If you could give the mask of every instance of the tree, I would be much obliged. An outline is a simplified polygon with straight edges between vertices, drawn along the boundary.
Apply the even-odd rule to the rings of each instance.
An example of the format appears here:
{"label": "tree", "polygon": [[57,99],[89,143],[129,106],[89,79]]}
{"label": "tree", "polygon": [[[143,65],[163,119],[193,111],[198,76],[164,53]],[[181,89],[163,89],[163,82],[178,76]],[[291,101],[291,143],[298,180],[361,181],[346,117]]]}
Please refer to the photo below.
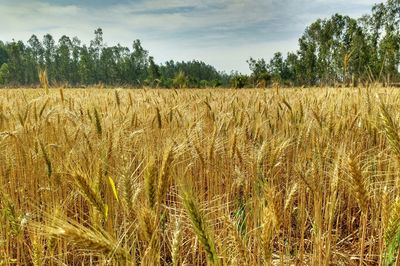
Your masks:
{"label": "tree", "polygon": [[0,41],[0,67],[3,63],[7,63],[8,59],[8,55],[6,47],[2,41]]}
{"label": "tree", "polygon": [[271,73],[272,79],[275,82],[281,83],[281,84],[289,78],[289,70],[284,59],[283,58],[282,54],[280,52],[276,52],[268,65],[269,73]]}
{"label": "tree", "polygon": [[49,81],[51,82],[55,79],[56,71],[54,64],[55,58],[55,42],[53,38],[50,34],[46,34],[43,38],[43,42],[44,52],[45,68],[47,69],[48,77]]}
{"label": "tree", "polygon": [[27,46],[24,51],[24,56],[23,54],[25,64],[24,69],[25,67],[25,79],[24,84],[36,84],[38,81],[38,67],[37,58],[36,58],[32,48],[28,46]]}
{"label": "tree", "polygon": [[[252,73],[251,77],[253,81],[253,86],[255,87],[259,85],[261,83],[264,88],[271,80],[271,76],[269,72],[268,73],[268,68],[266,63],[264,59],[254,60],[256,59],[250,58],[247,62]],[[242,83],[246,80],[246,83],[247,81],[247,77],[246,79],[242,76],[241,75],[237,75],[233,78],[236,82],[235,88],[237,86],[241,87]]]}
{"label": "tree", "polygon": [[285,64],[287,72],[287,76],[285,80],[288,84],[293,85],[297,85],[301,84],[298,82],[298,73],[300,72],[299,65],[299,60],[297,54],[293,53],[288,53],[287,58],[286,56]]}
{"label": "tree", "polygon": [[59,40],[58,42],[58,46],[56,50],[55,61],[55,65],[56,69],[55,78],[56,80],[64,83],[70,81],[71,79],[71,74],[72,70],[71,65],[71,54],[73,47],[72,42],[68,36],[63,35]]}
{"label": "tree", "polygon": [[10,75],[9,76],[9,82],[11,82],[15,84],[20,85],[26,84],[26,71],[25,56],[24,58],[25,52],[25,46],[23,42],[22,41],[18,41],[18,42],[13,41],[7,45],[7,49],[8,55],[9,56],[7,65],[9,70]]}
{"label": "tree", "polygon": [[148,72],[147,74],[148,78],[147,78],[149,85],[154,86],[158,86],[160,82],[161,77],[160,70],[159,66],[154,62],[154,58],[151,56],[150,55],[149,60]]}
{"label": "tree", "polygon": [[0,68],[0,84],[7,84],[9,81],[10,73],[9,68],[7,64],[8,63],[3,63]]}
{"label": "tree", "polygon": [[380,75],[386,83],[390,83],[393,78],[398,77],[398,73],[400,61],[400,2],[397,0],[388,0],[383,7],[380,5],[376,6],[376,10],[374,15],[382,19],[383,24],[382,28],[384,29],[381,35],[378,51],[379,56],[382,66]]}
{"label": "tree", "polygon": [[78,71],[81,83],[87,85],[92,84],[95,82],[95,78],[94,73],[95,67],[93,58],[89,52],[88,48],[84,45],[83,46],[80,52],[80,59],[78,67]]}
{"label": "tree", "polygon": [[44,49],[42,45],[36,35],[32,35],[28,41],[29,46],[31,49],[33,57],[38,65],[40,66],[38,67],[44,67]]}
{"label": "tree", "polygon": [[148,51],[143,48],[141,44],[140,40],[135,40],[132,46],[133,50],[131,54],[130,67],[130,73],[131,77],[130,81],[135,85],[142,85],[145,80],[147,75],[148,63]]}
{"label": "tree", "polygon": [[201,61],[194,60],[185,62],[175,62],[172,60],[166,62],[159,67],[161,76],[161,85],[165,87],[170,87],[175,76],[179,71],[183,71],[188,78],[188,86],[193,87],[204,87],[205,82],[210,85],[215,86],[222,83],[227,86],[229,83],[229,78],[227,74],[220,73],[212,66],[205,63]]}
{"label": "tree", "polygon": [[400,59],[400,36],[393,31],[389,31],[384,37],[381,42],[379,48],[379,54],[382,61],[382,72],[381,72],[386,83],[390,83],[392,79],[398,75],[398,71]]}
{"label": "tree", "polygon": [[92,60],[94,64],[94,76],[95,82],[101,81],[100,80],[100,74],[99,74],[101,66],[100,58],[101,52],[104,46],[103,37],[103,32],[101,28],[98,28],[94,31],[95,37],[90,43],[89,52],[92,57]]}
{"label": "tree", "polygon": [[118,73],[116,60],[114,56],[114,50],[113,48],[103,47],[101,54],[100,61],[100,70],[99,68],[100,76],[100,81],[107,84],[115,84],[115,83],[117,79],[117,75]]}
{"label": "tree", "polygon": [[129,48],[121,46],[119,43],[118,45],[113,47],[113,51],[116,63],[116,67],[117,75],[116,82],[120,84],[123,83],[129,84],[130,82],[130,73],[129,75],[130,67],[130,53]]}
{"label": "tree", "polygon": [[41,43],[37,37],[36,35],[32,35],[28,41],[28,45],[26,49],[26,53],[27,73],[29,83],[37,83],[39,82],[38,78],[38,74],[39,70],[40,69],[44,68],[45,65],[44,60],[44,49]]}
{"label": "tree", "polygon": [[365,77],[366,69],[368,69],[371,61],[371,47],[368,42],[367,31],[368,18],[364,17],[358,21],[346,16],[335,14],[331,18],[323,20],[319,19],[308,27],[299,41],[298,62],[300,67],[297,68],[296,73],[298,81],[303,84],[313,85],[317,84],[324,85],[331,85],[337,82],[348,84],[350,78],[357,79]]}
{"label": "tree", "polygon": [[72,40],[72,58],[70,70],[71,71],[70,76],[70,83],[72,83],[74,85],[78,84],[80,82],[79,71],[80,52],[81,48],[80,49],[81,41],[76,37],[75,36]]}
{"label": "tree", "polygon": [[231,87],[236,88],[234,89],[239,89],[243,88],[248,84],[249,78],[247,75],[244,75],[237,72],[233,72],[235,73],[231,73],[231,78],[230,83],[231,81]]}
{"label": "tree", "polygon": [[317,58],[316,54],[317,48],[315,37],[316,33],[319,29],[321,21],[319,20],[311,25],[312,26],[307,27],[305,32],[299,40],[299,48],[298,53],[300,70],[298,73],[298,77],[299,81],[303,84],[310,85],[314,85],[317,80]]}

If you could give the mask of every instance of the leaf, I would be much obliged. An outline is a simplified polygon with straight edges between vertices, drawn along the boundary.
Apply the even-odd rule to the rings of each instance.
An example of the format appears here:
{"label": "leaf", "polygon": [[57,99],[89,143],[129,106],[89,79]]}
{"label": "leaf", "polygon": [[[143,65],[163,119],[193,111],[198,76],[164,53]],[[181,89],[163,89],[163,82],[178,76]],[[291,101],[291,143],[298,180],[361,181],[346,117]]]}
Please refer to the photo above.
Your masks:
{"label": "leaf", "polygon": [[113,177],[109,177],[108,180],[114,195],[114,196],[118,203],[119,203],[119,199],[117,190],[115,184],[115,183],[112,178]]}

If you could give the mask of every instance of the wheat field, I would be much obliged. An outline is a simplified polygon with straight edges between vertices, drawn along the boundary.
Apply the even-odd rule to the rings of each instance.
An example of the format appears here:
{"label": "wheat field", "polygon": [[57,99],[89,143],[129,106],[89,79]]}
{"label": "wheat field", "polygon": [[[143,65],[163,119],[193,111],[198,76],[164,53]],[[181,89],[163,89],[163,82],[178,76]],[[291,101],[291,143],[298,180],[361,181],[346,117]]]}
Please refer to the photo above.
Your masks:
{"label": "wheat field", "polygon": [[316,89],[244,90],[224,90],[80,89],[20,90],[0,90],[0,265],[338,265],[393,265],[399,261],[397,251],[400,245],[400,137],[399,126],[400,91],[388,88],[371,88],[349,89],[320,88]]}

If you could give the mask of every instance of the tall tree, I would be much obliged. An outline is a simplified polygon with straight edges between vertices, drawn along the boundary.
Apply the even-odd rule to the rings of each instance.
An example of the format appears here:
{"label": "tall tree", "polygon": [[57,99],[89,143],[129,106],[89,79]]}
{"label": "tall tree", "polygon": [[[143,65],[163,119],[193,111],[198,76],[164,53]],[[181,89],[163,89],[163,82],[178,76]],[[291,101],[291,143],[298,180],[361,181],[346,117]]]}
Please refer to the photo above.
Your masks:
{"label": "tall tree", "polygon": [[7,63],[3,63],[0,67],[0,84],[4,85],[5,84],[9,83],[10,73],[9,68]]}
{"label": "tall tree", "polygon": [[112,47],[108,48],[109,47],[103,47],[100,58],[100,63],[99,70],[100,76],[99,80],[102,82],[106,84],[114,84],[116,83],[118,71],[117,66],[116,59],[114,55],[114,50],[116,50]]}
{"label": "tall tree", "polygon": [[293,53],[288,53],[287,57],[286,58],[285,63],[287,71],[287,77],[286,81],[289,85],[293,86],[294,85],[300,85],[300,83],[298,81],[298,74],[300,71],[299,66],[300,68],[299,61],[297,54]]}
{"label": "tall tree", "polygon": [[25,56],[24,58],[25,52],[25,46],[23,42],[22,41],[18,41],[18,42],[13,41],[7,45],[8,55],[9,56],[8,61],[8,67],[10,75],[9,77],[9,81],[15,84],[22,85],[27,84],[26,75],[26,71]]}
{"label": "tall tree", "polygon": [[95,80],[94,72],[95,70],[95,65],[94,60],[85,44],[83,46],[80,52],[80,58],[79,65],[78,69],[81,83],[85,85],[94,84]]}
{"label": "tall tree", "polygon": [[70,76],[70,83],[74,85],[78,84],[80,83],[79,70],[80,54],[81,46],[80,48],[81,42],[77,37],[74,37],[72,40],[72,52],[71,50],[72,55],[70,71],[71,71]]}
{"label": "tall tree", "polygon": [[299,71],[298,76],[299,81],[303,84],[310,85],[314,85],[317,81],[317,55],[316,57],[317,46],[315,40],[315,36],[314,32],[316,31],[318,24],[313,24],[307,28],[305,33],[299,40],[299,46],[298,55],[300,63]]}
{"label": "tall tree", "polygon": [[90,43],[89,51],[93,59],[94,65],[94,77],[96,82],[99,82],[101,78],[100,77],[100,73],[101,64],[100,60],[101,52],[104,46],[103,36],[103,32],[101,28],[99,28],[94,31],[95,36],[93,40]]}
{"label": "tall tree", "polygon": [[41,43],[37,37],[36,35],[32,35],[28,41],[29,46],[32,52],[33,57],[37,63],[39,67],[44,67],[44,49]]}
{"label": "tall tree", "polygon": [[155,63],[154,59],[151,55],[149,58],[148,74],[146,75],[148,76],[147,80],[150,86],[158,86],[160,82],[161,75],[159,66]]}
{"label": "tall tree", "polygon": [[[269,72],[268,71],[268,66],[265,60],[263,59],[256,60],[252,58],[250,58],[247,62],[249,65],[249,67],[252,72],[251,79],[252,77],[253,85],[254,87],[259,86],[265,87],[270,81],[271,80],[271,76]],[[241,83],[244,78],[240,75],[235,75],[240,79],[239,83]]]}
{"label": "tall tree", "polygon": [[43,38],[43,41],[42,41],[44,49],[44,53],[45,67],[47,70],[48,78],[50,82],[54,81],[55,79],[56,73],[56,69],[54,65],[56,49],[55,44],[55,42],[53,38],[50,34],[46,34]]}
{"label": "tall tree", "polygon": [[130,77],[129,79],[130,73],[129,74],[130,68],[130,52],[129,48],[122,46],[119,43],[118,45],[113,47],[113,51],[116,62],[116,72],[117,70],[116,76],[117,76],[116,80],[117,84],[129,84],[130,82]]}
{"label": "tall tree", "polygon": [[71,59],[71,52],[72,54],[73,45],[71,39],[67,36],[63,35],[59,40],[57,50],[56,48],[55,65],[56,69],[57,69],[55,77],[57,81],[64,83],[70,81],[71,79],[72,68],[71,67],[72,64]]}
{"label": "tall tree", "polygon": [[290,71],[284,59],[282,54],[280,52],[276,52],[278,53],[275,53],[268,66],[268,68],[274,82],[283,83],[285,82],[283,81],[287,81],[290,79],[290,75],[289,71]]}
{"label": "tall tree", "polygon": [[8,59],[8,55],[7,50],[5,45],[1,40],[0,43],[0,67],[3,63],[7,63]]}
{"label": "tall tree", "polygon": [[143,85],[144,80],[146,79],[148,64],[148,51],[143,48],[141,44],[140,40],[135,40],[132,46],[133,50],[131,54],[130,67],[131,83],[137,85]]}

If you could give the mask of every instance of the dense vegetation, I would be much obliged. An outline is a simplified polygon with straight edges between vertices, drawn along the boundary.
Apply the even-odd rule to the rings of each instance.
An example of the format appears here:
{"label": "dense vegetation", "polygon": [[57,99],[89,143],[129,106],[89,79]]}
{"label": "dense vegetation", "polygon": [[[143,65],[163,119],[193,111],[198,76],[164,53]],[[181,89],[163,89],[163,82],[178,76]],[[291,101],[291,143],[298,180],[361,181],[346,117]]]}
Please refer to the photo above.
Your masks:
{"label": "dense vegetation", "polygon": [[149,56],[149,52],[143,48],[139,39],[133,42],[131,49],[119,45],[108,47],[103,43],[103,33],[100,28],[95,31],[95,36],[88,46],[82,45],[80,39],[63,36],[56,42],[50,34],[44,35],[42,42],[34,34],[25,45],[22,41],[0,42],[0,84],[19,86],[38,84],[38,70],[46,69],[51,85],[91,85],[95,84],[164,87],[214,87],[218,86],[251,87],[261,87],[272,84],[291,86],[308,85],[356,85],[360,82],[367,83],[379,82],[386,84],[399,81],[400,45],[400,2],[396,0],[389,0],[384,4],[374,5],[371,15],[366,15],[359,19],[355,19],[337,14],[328,19],[318,20],[310,25],[299,40],[299,50],[284,56],[278,51],[268,63],[263,59],[249,59],[248,61],[252,74],[248,76],[233,72],[229,74],[218,72],[215,68],[200,61],[180,62],[170,61],[160,65],[156,64],[153,57]]}
{"label": "dense vegetation", "polygon": [[328,19],[319,19],[306,28],[305,32],[299,40],[299,50],[295,53],[289,53],[284,59],[282,53],[276,53],[268,65],[263,59],[258,60],[250,59],[249,64],[253,73],[252,78],[258,81],[263,80],[267,83],[271,80],[278,83],[292,85],[333,85],[337,83],[347,85],[352,84],[356,85],[360,81],[364,83],[381,82],[386,84],[399,80],[400,46],[400,0],[388,0],[385,4],[383,3],[373,6],[371,15],[366,15],[359,19],[355,19],[337,14]]}
{"label": "dense vegetation", "polygon": [[199,61],[183,62],[170,61],[160,66],[155,63],[153,58],[142,46],[140,40],[134,40],[131,50],[120,45],[109,47],[104,45],[102,28],[95,31],[95,37],[89,47],[82,45],[78,38],[71,39],[66,36],[62,36],[56,45],[53,38],[50,34],[45,35],[41,43],[35,35],[30,38],[27,45],[21,41],[4,44],[0,42],[0,83],[16,85],[29,85],[39,83],[38,71],[46,69],[50,84],[76,86],[97,84],[143,86],[141,85],[170,87],[175,86],[216,86],[225,81],[226,77],[211,66]]}

